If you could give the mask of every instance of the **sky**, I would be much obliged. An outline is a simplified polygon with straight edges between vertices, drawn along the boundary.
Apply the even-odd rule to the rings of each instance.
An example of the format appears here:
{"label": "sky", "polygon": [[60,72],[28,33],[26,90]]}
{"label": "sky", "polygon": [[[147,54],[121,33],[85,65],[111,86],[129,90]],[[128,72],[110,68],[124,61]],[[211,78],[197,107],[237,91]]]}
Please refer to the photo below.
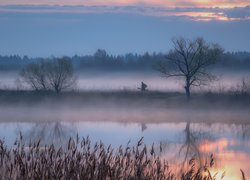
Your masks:
{"label": "sky", "polygon": [[195,0],[1,0],[0,3],[2,5],[56,5],[75,5],[96,6],[104,6],[102,5],[109,6],[130,6],[145,5],[150,6],[171,7],[221,7],[225,8],[226,7],[230,7],[230,8],[238,6],[239,7],[243,7],[249,5],[249,0]]}
{"label": "sky", "polygon": [[165,53],[172,48],[171,39],[177,37],[185,37],[191,39],[198,37],[204,37],[205,40],[211,43],[218,43],[227,51],[250,51],[250,0],[172,0],[104,0],[30,0],[0,0],[0,55],[6,55],[17,54],[22,56],[26,55],[34,57],[65,56],[92,54],[98,49],[106,49],[107,52],[115,55],[129,53],[161,52]]}

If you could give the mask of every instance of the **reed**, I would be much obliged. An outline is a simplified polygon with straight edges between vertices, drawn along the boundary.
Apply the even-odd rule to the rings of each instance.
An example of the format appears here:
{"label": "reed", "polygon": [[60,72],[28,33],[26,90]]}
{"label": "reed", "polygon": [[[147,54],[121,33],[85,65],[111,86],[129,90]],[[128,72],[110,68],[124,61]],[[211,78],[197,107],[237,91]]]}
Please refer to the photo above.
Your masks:
{"label": "reed", "polygon": [[110,146],[106,147],[102,142],[92,144],[90,138],[81,138],[77,135],[76,139],[70,138],[66,148],[58,147],[52,144],[48,145],[41,145],[40,141],[31,143],[25,144],[21,133],[20,137],[15,141],[14,145],[11,149],[5,144],[4,140],[0,140],[0,179],[16,179],[20,180],[33,179],[39,180],[50,179],[56,179],[65,180],[72,179],[76,180],[80,179],[89,180],[117,180],[121,179],[130,180],[173,180],[177,179],[188,180],[211,180],[215,178],[211,175],[210,170],[214,163],[213,156],[211,156],[210,162],[201,167],[196,167],[197,160],[193,157],[189,162],[188,168],[180,173],[175,173],[170,167],[167,161],[157,156],[154,145],[147,147],[143,142],[143,138],[139,140],[135,146],[121,146],[115,149]]}

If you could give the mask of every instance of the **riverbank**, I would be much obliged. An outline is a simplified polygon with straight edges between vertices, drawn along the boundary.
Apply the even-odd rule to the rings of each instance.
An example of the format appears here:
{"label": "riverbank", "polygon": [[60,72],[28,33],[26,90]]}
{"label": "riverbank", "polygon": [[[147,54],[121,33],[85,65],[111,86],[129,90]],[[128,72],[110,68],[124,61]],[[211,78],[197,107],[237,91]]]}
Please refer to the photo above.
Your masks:
{"label": "riverbank", "polygon": [[129,123],[129,122],[142,123],[186,122],[188,121],[200,123],[242,123],[246,124],[250,123],[249,119],[250,115],[249,109],[250,105],[250,94],[216,93],[200,93],[194,94],[189,102],[186,99],[185,94],[177,92],[166,93],[162,92],[151,92],[117,91],[104,92],[98,91],[66,92],[59,94],[48,92],[18,91],[0,91],[0,104],[1,122],[26,122],[49,121],[70,121],[74,122],[81,121],[93,121],[98,122],[103,121]]}
{"label": "riverbank", "polygon": [[141,107],[162,107],[169,108],[173,107],[182,108],[213,108],[211,107],[220,108],[235,108],[237,107],[246,108],[250,107],[250,93],[236,92],[213,92],[193,93],[190,101],[187,101],[185,94],[180,92],[172,92],[150,91],[143,92],[122,90],[120,91],[76,91],[64,92],[57,94],[53,92],[47,91],[41,92],[21,90],[0,90],[0,105],[7,104],[33,104],[48,103],[62,105],[66,105],[72,103],[69,105],[80,105],[78,104],[87,105],[100,105],[112,103],[116,106],[122,105],[124,106],[129,105],[129,106],[133,105]]}

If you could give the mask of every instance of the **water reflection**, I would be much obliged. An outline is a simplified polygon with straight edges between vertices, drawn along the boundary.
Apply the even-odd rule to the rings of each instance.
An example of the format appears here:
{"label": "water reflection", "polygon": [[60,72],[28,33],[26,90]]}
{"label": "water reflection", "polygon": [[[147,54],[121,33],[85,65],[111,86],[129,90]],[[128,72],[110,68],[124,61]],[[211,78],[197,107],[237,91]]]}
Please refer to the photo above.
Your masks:
{"label": "water reflection", "polygon": [[247,139],[250,138],[250,125],[248,124],[243,124],[241,125],[241,129],[240,133],[243,139]]}
{"label": "water reflection", "polygon": [[183,153],[184,161],[183,159],[183,164],[189,160],[191,155],[191,157],[197,155],[201,166],[201,156],[200,151],[197,144],[198,138],[195,134],[195,133],[192,132],[190,128],[190,122],[187,122],[185,130],[184,129],[185,134],[185,138],[184,142],[179,151],[179,154]]}
{"label": "water reflection", "polygon": [[211,154],[203,152],[200,148],[200,145],[204,142],[208,140],[213,141],[212,135],[211,135],[209,131],[205,131],[207,128],[204,124],[192,125],[191,121],[188,121],[182,126],[184,130],[183,130],[179,133],[180,139],[180,141],[177,141],[177,137],[176,140],[171,142],[171,140],[170,139],[166,139],[161,141],[161,146],[158,148],[160,148],[164,151],[163,156],[168,159],[172,157],[168,157],[172,150],[172,156],[173,162],[179,162],[176,164],[180,164],[182,168],[180,170],[182,170],[189,166],[188,165],[189,160],[193,158],[194,157],[198,160],[196,165],[198,166],[196,167],[201,167],[204,163],[204,161],[207,157],[211,155]]}
{"label": "water reflection", "polygon": [[73,126],[65,125],[61,122],[59,121],[55,121],[57,122],[49,122],[35,123],[30,129],[25,132],[24,133],[23,131],[25,140],[29,142],[37,142],[39,139],[44,145],[45,143],[52,144],[59,146],[65,145],[68,141],[70,137],[75,137],[76,132],[77,133],[76,129],[73,128]]}
{"label": "water reflection", "polygon": [[142,132],[146,130],[147,128],[147,127],[146,123],[141,123],[141,130]]}
{"label": "water reflection", "polygon": [[1,138],[5,137],[6,142],[10,142],[13,143],[19,132],[22,131],[27,141],[35,141],[39,139],[47,143],[55,143],[62,145],[67,142],[68,138],[71,136],[75,137],[77,133],[82,137],[89,136],[92,142],[102,141],[107,147],[110,143],[114,147],[119,147],[121,144],[126,146],[126,145],[129,140],[133,146],[142,137],[144,137],[144,142],[150,146],[154,143],[156,148],[158,146],[158,153],[161,149],[161,156],[167,158],[172,165],[175,161],[177,165],[181,164],[184,165],[188,160],[194,156],[199,157],[201,163],[205,158],[213,153],[215,158],[216,166],[213,173],[218,172],[222,174],[225,170],[228,177],[240,177],[240,168],[246,173],[246,177],[249,177],[250,145],[249,124],[243,124],[237,125],[231,124],[217,124],[195,123],[188,121],[185,123],[162,123],[158,124],[132,123],[93,122],[79,122],[74,124],[57,121],[58,122],[42,123],[0,123],[0,136]]}

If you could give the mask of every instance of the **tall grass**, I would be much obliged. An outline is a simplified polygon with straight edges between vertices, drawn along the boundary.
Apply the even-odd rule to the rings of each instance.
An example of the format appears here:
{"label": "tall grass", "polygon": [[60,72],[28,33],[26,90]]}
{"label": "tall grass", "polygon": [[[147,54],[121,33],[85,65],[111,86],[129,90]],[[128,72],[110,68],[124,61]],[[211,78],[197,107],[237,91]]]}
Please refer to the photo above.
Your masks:
{"label": "tall grass", "polygon": [[117,180],[121,179],[132,180],[173,180],[177,179],[188,180],[211,180],[215,178],[211,176],[210,169],[214,163],[212,155],[209,163],[205,163],[203,167],[196,167],[197,160],[193,157],[189,162],[188,168],[180,173],[176,174],[171,169],[167,161],[162,159],[156,155],[154,146],[148,147],[143,143],[143,139],[139,140],[135,146],[130,146],[120,147],[116,149],[111,148],[111,146],[105,147],[102,142],[92,144],[89,138],[79,138],[78,136],[74,139],[70,138],[66,148],[58,148],[53,145],[41,145],[40,141],[33,143],[25,144],[21,135],[15,142],[12,148],[6,146],[4,140],[0,140],[0,179],[19,179],[17,180],[28,179],[58,179],[65,180],[72,179],[76,180],[80,179],[89,180]]}

